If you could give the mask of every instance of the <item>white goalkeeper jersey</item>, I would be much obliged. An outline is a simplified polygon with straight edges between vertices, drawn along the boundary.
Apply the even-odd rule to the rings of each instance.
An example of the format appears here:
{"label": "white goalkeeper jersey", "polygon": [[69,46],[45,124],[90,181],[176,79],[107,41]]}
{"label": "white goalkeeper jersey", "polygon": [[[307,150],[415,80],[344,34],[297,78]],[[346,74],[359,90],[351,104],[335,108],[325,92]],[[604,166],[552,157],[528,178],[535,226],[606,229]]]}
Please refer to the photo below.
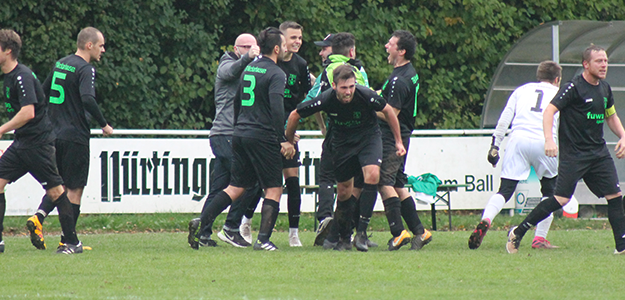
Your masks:
{"label": "white goalkeeper jersey", "polygon": [[[494,134],[496,147],[500,145],[511,123],[511,136],[522,136],[534,139],[539,139],[544,140],[543,127],[543,112],[557,93],[559,88],[549,83],[543,82],[531,82],[517,88],[511,95],[500,117]],[[557,120],[559,113],[554,116],[553,136],[557,141]]]}

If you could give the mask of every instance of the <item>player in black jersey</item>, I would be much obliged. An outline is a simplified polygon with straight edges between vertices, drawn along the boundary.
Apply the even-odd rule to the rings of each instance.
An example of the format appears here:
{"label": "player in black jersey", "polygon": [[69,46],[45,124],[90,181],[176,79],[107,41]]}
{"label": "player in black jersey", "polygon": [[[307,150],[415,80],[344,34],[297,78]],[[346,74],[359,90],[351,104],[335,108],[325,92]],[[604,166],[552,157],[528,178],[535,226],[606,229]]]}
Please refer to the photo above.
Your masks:
{"label": "player in black jersey", "polygon": [[[513,227],[509,232],[506,248],[509,253],[517,253],[522,238],[527,230],[569,202],[578,181],[582,178],[590,190],[598,197],[605,197],[608,204],[608,218],[612,228],[616,247],[614,254],[625,254],[625,216],[621,191],[614,163],[603,137],[603,126],[605,122],[619,139],[615,148],[615,156],[620,159],[625,157],[625,131],[615,109],[613,96],[610,85],[605,81],[608,65],[608,59],[605,49],[592,45],[583,52],[583,73],[576,76],[566,84],[562,86],[543,114],[543,130],[545,137],[545,152],[547,156],[554,157],[559,153],[558,175],[554,195],[539,203],[519,226]],[[553,138],[552,129],[555,112],[560,112],[559,139],[559,148]]]}
{"label": "player in black jersey", "polygon": [[[278,66],[286,73],[286,83],[284,99],[285,123],[291,111],[295,110],[297,105],[303,100],[306,94],[311,88],[311,83],[310,74],[306,60],[297,54],[302,44],[302,35],[303,27],[298,23],[291,21],[286,21],[281,24],[279,28],[285,37],[288,50],[283,61],[279,61]],[[301,204],[300,186],[298,174],[300,164],[297,144],[295,144],[296,154],[292,159],[283,158],[283,172],[288,198],[287,206],[288,210],[289,228],[289,243],[291,247],[302,247],[298,234]]]}
{"label": "player in black jersey", "polygon": [[[80,213],[81,198],[88,179],[89,163],[90,116],[94,118],[102,129],[104,137],[112,134],[113,129],[104,118],[96,102],[96,93],[95,88],[96,70],[89,62],[99,61],[105,50],[104,46],[105,42],[103,35],[97,28],[87,27],[80,31],[77,37],[77,48],[76,52],[57,61],[43,84],[44,93],[49,97],[49,114],[53,129],[56,134],[56,162],[73,209],[74,219],[76,223]],[[49,213],[54,208],[49,199],[44,198],[36,214],[29,218],[26,226],[41,231],[44,220]],[[64,247],[65,237],[61,236],[60,247]]]}
{"label": "player in black jersey", "polygon": [[[400,156],[406,155],[402,141],[398,121],[392,109],[383,98],[364,86],[357,85],[352,65],[343,65],[337,67],[333,72],[332,89],[309,101],[301,103],[296,110],[291,113],[288,120],[286,133],[288,141],[293,141],[296,128],[300,118],[309,116],[322,110],[327,113],[333,130],[332,147],[336,178],[338,182],[338,201],[331,230],[338,234],[329,234],[324,243],[324,248],[347,249],[351,248],[351,218],[353,214],[355,198],[352,192],[353,188],[353,177],[360,173],[364,173],[364,189],[360,196],[363,203],[375,202],[380,166],[382,159],[382,144],[379,128],[375,111],[382,111],[387,119],[395,138],[396,154]],[[365,229],[359,226],[353,243],[359,251],[368,251]],[[341,240],[332,240],[339,236]]]}
{"label": "player in black jersey", "polygon": [[250,188],[259,182],[265,193],[261,214],[261,223],[257,240],[254,244],[254,250],[277,250],[276,246],[269,240],[279,212],[279,202],[282,191],[281,155],[291,158],[296,153],[292,143],[287,142],[284,133],[284,108],[283,99],[285,84],[285,74],[275,63],[283,57],[287,47],[283,34],[276,28],[270,27],[260,33],[258,40],[262,55],[259,59],[249,64],[241,76],[241,84],[235,100],[235,114],[233,140],[232,144],[233,154],[231,181],[230,185],[224,190],[218,193],[206,209],[206,221],[203,216],[202,223],[213,222],[216,216],[242,195],[246,188]]}
{"label": "player in black jersey", "polygon": [[[413,198],[405,187],[407,183],[407,176],[404,172],[407,155],[399,157],[395,153],[395,143],[392,131],[383,114],[378,113],[379,121],[382,134],[383,148],[383,157],[380,169],[380,181],[378,187],[385,209],[391,232],[393,236],[388,244],[390,250],[397,250],[403,245],[410,242],[410,234],[403,228],[402,217],[414,235],[411,249],[418,250],[431,241],[431,233],[424,228],[418,216]],[[411,62],[415,52],[417,44],[415,38],[410,32],[403,30],[397,30],[392,35],[385,47],[388,54],[388,63],[394,66],[394,70],[388,77],[382,88],[381,94],[385,99],[397,116],[400,125],[401,135],[404,147],[408,150],[410,139],[414,126],[417,110],[417,94],[419,87],[419,77]]]}
{"label": "player in black jersey", "polygon": [[[11,130],[15,130],[14,141],[0,158],[0,252],[4,252],[4,244],[1,235],[6,203],[4,191],[7,184],[17,180],[29,172],[46,190],[46,197],[50,197],[52,205],[58,207],[60,223],[67,242],[66,246],[56,252],[65,254],[82,253],[82,245],[76,236],[74,219],[71,204],[62,185],[63,181],[58,172],[55,160],[54,136],[47,113],[47,102],[41,85],[32,71],[17,61],[21,47],[21,40],[18,34],[11,30],[4,29],[0,31],[0,68],[5,75],[2,93],[10,120],[0,127],[0,137]],[[46,248],[43,238],[38,239],[40,232],[30,232],[37,235],[36,239],[31,236],[31,240],[37,240],[36,247],[42,250]]]}

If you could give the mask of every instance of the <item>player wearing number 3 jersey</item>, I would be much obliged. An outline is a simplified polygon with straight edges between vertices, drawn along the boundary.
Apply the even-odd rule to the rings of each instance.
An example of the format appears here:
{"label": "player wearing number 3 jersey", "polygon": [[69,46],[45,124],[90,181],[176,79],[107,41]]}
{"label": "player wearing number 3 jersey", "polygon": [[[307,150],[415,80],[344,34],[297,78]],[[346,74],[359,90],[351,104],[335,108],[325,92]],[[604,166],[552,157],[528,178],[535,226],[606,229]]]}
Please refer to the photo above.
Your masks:
{"label": "player wearing number 3 jersey", "polygon": [[[488,156],[489,161],[494,167],[499,159],[498,149],[510,124],[512,129],[503,160],[499,191],[489,199],[483,213],[482,220],[469,238],[469,249],[477,249],[481,244],[482,240],[493,220],[513,194],[519,181],[527,179],[530,173],[530,167],[533,167],[541,183],[541,192],[544,198],[554,194],[558,162],[556,157],[549,157],[544,154],[543,112],[557,92],[561,78],[561,68],[557,63],[550,61],[543,61],[537,69],[537,78],[540,82],[528,83],[517,88],[511,95],[499,119]],[[551,215],[537,225],[536,235],[533,244],[533,248],[555,248],[546,239],[553,216]],[[557,126],[553,125],[552,131],[556,134]]]}
{"label": "player wearing number 3 jersey", "polygon": [[286,44],[283,34],[276,28],[269,27],[260,33],[258,41],[262,57],[247,66],[241,76],[240,87],[235,97],[234,108],[234,128],[232,144],[233,155],[230,185],[217,194],[205,210],[207,224],[213,222],[216,216],[242,195],[246,188],[253,187],[257,182],[264,189],[265,197],[261,211],[261,223],[257,240],[254,245],[254,249],[272,251],[278,248],[269,240],[279,212],[279,202],[282,191],[282,172],[281,153],[289,159],[296,153],[292,143],[287,142],[284,133],[284,109],[283,98],[285,87],[285,74],[275,63],[282,59],[286,50]]}

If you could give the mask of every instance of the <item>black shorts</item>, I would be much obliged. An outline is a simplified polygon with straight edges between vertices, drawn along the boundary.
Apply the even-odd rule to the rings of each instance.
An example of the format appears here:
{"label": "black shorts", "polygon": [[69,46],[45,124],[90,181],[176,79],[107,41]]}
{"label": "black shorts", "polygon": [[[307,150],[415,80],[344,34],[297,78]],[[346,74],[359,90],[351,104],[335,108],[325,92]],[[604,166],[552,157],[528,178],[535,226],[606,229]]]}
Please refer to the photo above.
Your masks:
{"label": "black shorts", "polygon": [[[403,156],[397,156],[396,153],[395,140],[392,134],[383,134],[382,143],[383,141],[383,156],[382,163],[380,167],[380,177],[379,186],[391,186],[399,188],[404,187],[407,182],[407,175],[404,173],[407,154]],[[402,137],[402,141],[406,151],[408,151],[410,140],[410,136]]]}
{"label": "black shorts", "polygon": [[616,194],[620,192],[618,177],[612,157],[608,155],[599,158],[595,158],[571,161],[569,160],[559,160],[558,175],[556,183],[555,195],[567,198],[571,198],[574,193],[577,183],[582,178],[590,191],[598,197],[603,197],[606,195]]}
{"label": "black shorts", "polygon": [[301,164],[300,163],[299,159],[300,155],[299,149],[297,144],[295,144],[295,146],[296,154],[290,159],[288,159],[283,156],[282,157],[282,167],[283,169],[292,168],[299,168]]}
{"label": "black shorts", "polygon": [[273,142],[252,138],[245,138],[233,136],[232,145],[233,156],[231,172],[231,185],[236,187],[251,188],[258,182],[262,189],[277,187],[282,187],[282,178],[281,147],[278,142]]}
{"label": "black shorts", "polygon": [[335,168],[335,175],[337,182],[344,182],[362,173],[362,167],[369,165],[375,165],[380,166],[382,159],[382,144],[380,132],[378,130],[376,133],[362,139],[357,145],[347,145],[333,146],[333,161]]}
{"label": "black shorts", "polygon": [[0,178],[13,182],[19,179],[27,173],[29,173],[42,185],[44,189],[52,188],[63,184],[63,181],[58,172],[55,157],[55,148],[52,142],[34,148],[24,149],[15,149],[12,144],[0,157]]}
{"label": "black shorts", "polygon": [[90,160],[89,159],[90,152],[89,145],[86,145],[63,140],[56,140],[55,144],[56,150],[56,161],[60,176],[63,178],[64,184],[67,188],[72,189],[83,188],[86,186],[88,177]]}
{"label": "black shorts", "polygon": [[326,183],[334,183],[336,182],[334,174],[334,165],[332,160],[332,156],[331,137],[326,136],[323,142],[321,155],[319,163],[316,168],[317,184]]}

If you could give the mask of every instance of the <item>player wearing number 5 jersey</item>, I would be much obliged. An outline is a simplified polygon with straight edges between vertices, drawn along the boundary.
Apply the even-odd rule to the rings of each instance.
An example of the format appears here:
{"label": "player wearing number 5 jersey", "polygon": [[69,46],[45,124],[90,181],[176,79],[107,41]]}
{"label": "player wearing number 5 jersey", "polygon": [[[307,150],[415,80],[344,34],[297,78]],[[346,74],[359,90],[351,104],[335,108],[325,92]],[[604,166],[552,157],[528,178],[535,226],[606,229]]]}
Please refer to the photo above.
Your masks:
{"label": "player wearing number 5 jersey", "polygon": [[[77,48],[76,53],[65,57],[57,61],[43,84],[43,90],[49,98],[49,113],[53,129],[56,134],[56,160],[60,174],[68,191],[68,196],[72,204],[74,215],[74,220],[77,221],[80,211],[81,198],[88,179],[89,167],[89,159],[90,119],[94,118],[103,131],[104,136],[110,135],[113,130],[107,123],[96,102],[96,93],[95,89],[96,71],[90,62],[100,60],[101,56],[105,51],[103,34],[97,29],[92,27],[86,27],[80,31],[77,37]],[[44,219],[53,208],[49,199],[44,198],[36,214],[27,220],[28,227],[40,232]],[[61,248],[64,247],[65,237],[61,236]]]}
{"label": "player wearing number 5 jersey", "polygon": [[[527,179],[530,173],[530,167],[533,167],[541,184],[541,191],[543,198],[553,196],[557,173],[558,162],[556,157],[549,157],[545,155],[544,150],[545,139],[543,133],[543,112],[551,100],[557,94],[561,78],[561,67],[553,61],[543,61],[537,69],[537,78],[540,82],[528,83],[519,87],[511,94],[498,122],[488,156],[489,161],[494,167],[499,159],[498,150],[508,128],[512,124],[510,137],[503,160],[499,191],[490,198],[484,210],[481,222],[470,236],[468,244],[470,249],[477,249],[480,245],[493,220],[513,194],[519,181]],[[557,248],[545,240],[553,218],[553,214],[544,220],[538,224],[532,246],[534,248]],[[555,136],[557,129],[557,123],[554,123],[552,130]]]}

